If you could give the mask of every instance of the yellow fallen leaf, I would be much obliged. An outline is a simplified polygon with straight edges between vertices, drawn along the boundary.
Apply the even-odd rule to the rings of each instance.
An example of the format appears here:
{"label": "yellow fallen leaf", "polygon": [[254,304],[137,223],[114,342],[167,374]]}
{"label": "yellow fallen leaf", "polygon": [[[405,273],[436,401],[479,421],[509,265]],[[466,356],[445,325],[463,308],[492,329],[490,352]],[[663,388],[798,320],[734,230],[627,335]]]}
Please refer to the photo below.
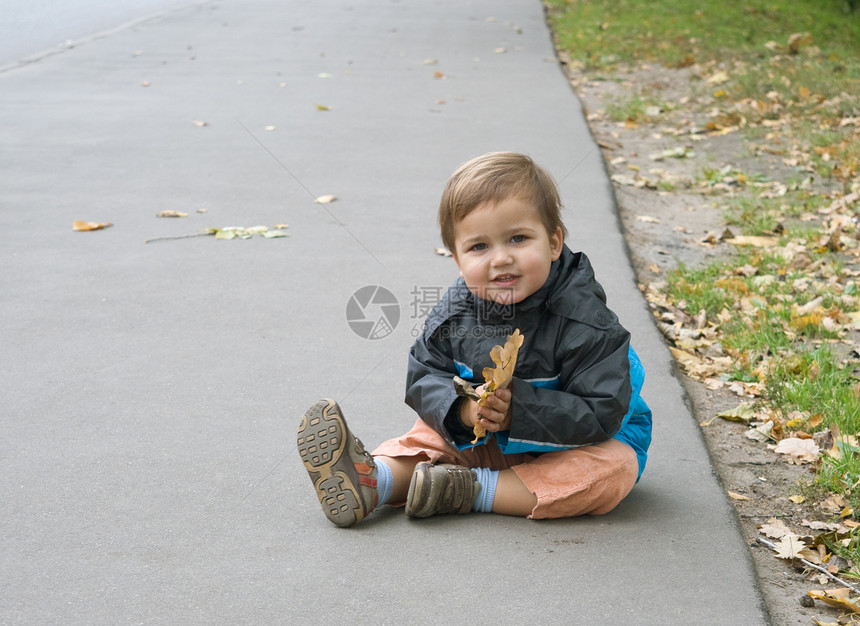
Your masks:
{"label": "yellow fallen leaf", "polygon": [[440,256],[447,257],[451,257],[453,256],[451,252],[451,251],[446,248],[442,248],[440,247],[434,249],[435,253]]}
{"label": "yellow fallen leaf", "polygon": [[328,106],[320,104],[316,104],[315,106],[317,110],[322,111],[330,111],[330,109]]}
{"label": "yellow fallen leaf", "polygon": [[682,367],[687,368],[692,368],[702,363],[703,362],[701,358],[688,352],[669,346],[670,350]]}
{"label": "yellow fallen leaf", "polygon": [[323,195],[315,198],[315,203],[324,204],[330,203],[335,201],[339,198],[333,195]]}
{"label": "yellow fallen leaf", "polygon": [[851,592],[850,588],[838,588],[838,589],[815,591],[809,591],[808,595],[813,598],[835,608],[847,610],[853,613],[860,613],[860,606],[854,602],[849,600]]}
{"label": "yellow fallen leaf", "polygon": [[183,212],[172,210],[166,210],[160,212],[156,215],[157,217],[172,218],[179,218],[186,217],[189,215]]}
{"label": "yellow fallen leaf", "polygon": [[726,240],[732,243],[741,246],[764,247],[775,247],[778,243],[778,238],[771,236],[736,236]]}
{"label": "yellow fallen leaf", "polygon": [[796,317],[792,317],[790,321],[790,326],[795,329],[802,330],[811,327],[816,327],[820,326],[823,320],[823,315],[814,312],[813,314]]}
{"label": "yellow fallen leaf", "polygon": [[794,33],[789,36],[788,41],[788,46],[790,54],[797,54],[802,47],[810,45],[813,43],[813,36],[808,32],[801,33]]}
{"label": "yellow fallen leaf", "polygon": [[[477,402],[479,406],[485,406],[487,398],[497,389],[504,389],[511,383],[519,349],[523,345],[524,338],[518,328],[506,339],[504,346],[497,345],[492,348],[490,356],[496,368],[484,368],[483,373],[486,384],[484,393]],[[472,443],[477,443],[486,433],[486,429],[477,421],[473,428],[474,439]]]}
{"label": "yellow fallen leaf", "polygon": [[111,222],[102,223],[94,222],[86,222],[78,220],[73,223],[73,231],[89,231],[100,230],[112,226]]}
{"label": "yellow fallen leaf", "polygon": [[726,71],[720,70],[715,73],[706,79],[707,83],[711,85],[718,85],[726,83],[730,80],[730,76]]}
{"label": "yellow fallen leaf", "polygon": [[[503,389],[507,387],[512,379],[519,348],[523,345],[524,338],[517,328],[506,340],[504,346],[495,346],[491,351],[490,356],[496,367],[491,369],[487,367],[484,371],[485,379],[488,384],[487,392],[491,392],[497,389]],[[488,380],[487,374],[491,374]]]}
{"label": "yellow fallen leaf", "polygon": [[749,294],[749,288],[746,282],[742,278],[735,276],[732,277],[728,277],[716,279],[714,282],[714,286],[718,288],[725,289],[731,292],[741,294]]}
{"label": "yellow fallen leaf", "polygon": [[751,499],[746,496],[731,491],[727,491],[728,496],[732,499],[735,500],[744,501],[748,501]]}
{"label": "yellow fallen leaf", "polygon": [[788,499],[796,504],[800,504],[806,501],[806,497],[798,495],[793,495],[795,496],[789,496],[789,498]]}

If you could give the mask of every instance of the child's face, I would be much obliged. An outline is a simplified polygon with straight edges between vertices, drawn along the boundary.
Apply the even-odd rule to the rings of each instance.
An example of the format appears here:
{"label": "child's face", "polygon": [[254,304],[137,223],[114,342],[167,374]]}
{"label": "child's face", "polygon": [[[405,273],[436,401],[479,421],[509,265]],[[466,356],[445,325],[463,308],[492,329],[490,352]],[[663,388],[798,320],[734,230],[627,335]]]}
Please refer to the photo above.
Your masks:
{"label": "child's face", "polygon": [[541,221],[538,211],[526,201],[512,197],[493,204],[483,203],[455,224],[453,255],[469,290],[480,298],[503,304],[518,303],[541,288],[548,277],[551,263],[560,257],[563,245],[563,235],[560,227],[550,235]]}

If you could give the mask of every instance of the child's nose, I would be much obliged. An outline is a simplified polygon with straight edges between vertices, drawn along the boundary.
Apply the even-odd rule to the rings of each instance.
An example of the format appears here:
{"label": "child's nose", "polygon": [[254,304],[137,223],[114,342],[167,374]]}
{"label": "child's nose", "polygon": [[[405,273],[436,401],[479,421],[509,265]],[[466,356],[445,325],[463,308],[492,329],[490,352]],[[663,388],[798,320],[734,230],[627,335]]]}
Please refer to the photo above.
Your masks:
{"label": "child's nose", "polygon": [[491,257],[491,262],[493,266],[504,266],[512,263],[512,256],[505,246],[496,246]]}

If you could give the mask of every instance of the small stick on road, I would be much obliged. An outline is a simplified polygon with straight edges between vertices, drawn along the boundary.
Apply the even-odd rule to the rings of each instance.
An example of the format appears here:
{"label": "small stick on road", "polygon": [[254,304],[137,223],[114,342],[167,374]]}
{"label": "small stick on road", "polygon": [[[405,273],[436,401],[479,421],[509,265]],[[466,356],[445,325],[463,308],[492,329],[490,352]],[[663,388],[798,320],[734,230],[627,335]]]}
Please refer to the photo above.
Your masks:
{"label": "small stick on road", "polygon": [[174,240],[197,237],[207,236],[211,236],[215,235],[215,232],[210,232],[206,231],[206,232],[174,236],[169,236],[157,237],[145,240],[144,244],[152,242],[168,240]]}

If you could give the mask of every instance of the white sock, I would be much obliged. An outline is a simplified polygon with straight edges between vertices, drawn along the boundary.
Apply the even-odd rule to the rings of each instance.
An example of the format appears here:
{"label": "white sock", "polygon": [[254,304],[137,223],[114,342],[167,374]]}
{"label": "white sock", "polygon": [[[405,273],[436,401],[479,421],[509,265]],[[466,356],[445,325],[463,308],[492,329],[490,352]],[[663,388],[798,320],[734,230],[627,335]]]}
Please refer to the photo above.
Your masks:
{"label": "white sock", "polygon": [[393,475],[389,466],[379,458],[373,458],[377,468],[377,488],[378,496],[377,507],[387,503],[391,497],[393,490]]}
{"label": "white sock", "polygon": [[472,510],[476,512],[492,512],[493,503],[496,489],[499,477],[499,471],[490,470],[489,468],[473,468],[477,476],[477,480],[481,487],[480,491],[472,504]]}

